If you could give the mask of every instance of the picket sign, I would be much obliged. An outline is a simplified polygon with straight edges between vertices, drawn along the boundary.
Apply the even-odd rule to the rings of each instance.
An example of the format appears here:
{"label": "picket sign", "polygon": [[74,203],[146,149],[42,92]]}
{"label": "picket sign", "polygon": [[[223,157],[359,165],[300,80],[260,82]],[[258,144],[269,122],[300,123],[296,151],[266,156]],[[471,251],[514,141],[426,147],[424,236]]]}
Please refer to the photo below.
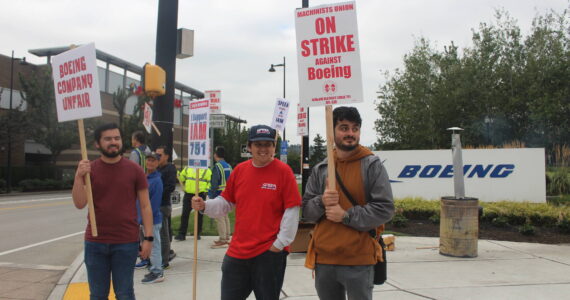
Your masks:
{"label": "picket sign", "polygon": [[332,111],[332,104],[351,104],[363,101],[361,65],[360,60],[358,31],[355,1],[329,4],[295,10],[295,17],[300,105],[305,107],[318,106],[325,106],[327,141],[328,171],[328,189],[335,189],[336,185],[334,160],[333,156],[334,134]]}
{"label": "picket sign", "polygon": [[[200,175],[199,170],[203,168],[205,172],[209,167],[209,152],[210,139],[209,135],[210,109],[210,101],[206,99],[200,101],[190,102],[189,108],[188,145],[188,167],[194,167],[196,176],[195,181],[195,196],[199,196],[199,181]],[[194,209],[194,250],[193,273],[193,299],[196,300],[197,286],[197,273],[198,251],[198,211]]]}
{"label": "picket sign", "polygon": [[161,133],[152,120],[153,113],[152,109],[148,103],[144,103],[144,109],[143,113],[144,117],[143,118],[143,125],[148,133],[151,134],[152,127],[153,128],[154,128],[158,136],[161,136]]}
{"label": "picket sign", "polygon": [[[82,160],[88,159],[83,118],[100,117],[102,113],[96,59],[96,50],[94,42],[80,47],[73,45],[70,46],[70,50],[64,52],[52,58],[52,74],[54,81],[55,98],[58,118],[58,122],[63,122],[73,120],[77,120],[80,142]],[[93,202],[91,182],[89,172],[84,177],[88,208],[88,212],[92,236],[96,237],[98,236],[94,206]]]}

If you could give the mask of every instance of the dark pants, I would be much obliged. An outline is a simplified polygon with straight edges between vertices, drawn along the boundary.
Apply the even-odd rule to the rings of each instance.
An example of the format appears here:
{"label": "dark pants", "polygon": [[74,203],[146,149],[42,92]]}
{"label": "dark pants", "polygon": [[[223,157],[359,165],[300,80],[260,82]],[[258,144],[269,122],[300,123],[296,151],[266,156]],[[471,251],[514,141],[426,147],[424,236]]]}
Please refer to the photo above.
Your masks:
{"label": "dark pants", "polygon": [[[187,232],[188,226],[189,217],[192,210],[191,203],[191,199],[195,194],[185,193],[183,199],[183,208],[181,217],[181,221],[179,231],[179,235],[185,236]],[[202,230],[203,218],[203,214],[198,213],[198,235],[201,235]],[[206,193],[199,193],[199,196],[206,200]]]}
{"label": "dark pants", "polygon": [[252,289],[257,300],[278,300],[283,283],[286,266],[286,260],[288,253],[283,251],[278,253],[267,251],[257,256],[249,259],[238,259],[226,255],[223,260],[222,269],[221,296],[221,300],[245,300],[250,294]]}
{"label": "dark pants", "polygon": [[169,263],[169,259],[170,253],[172,237],[171,224],[171,217],[172,207],[168,205],[169,206],[160,206],[160,210],[162,214],[162,225],[160,233],[161,240],[161,244],[162,264],[165,265]]}
{"label": "dark pants", "polygon": [[373,282],[374,272],[374,265],[368,265],[352,266],[338,265],[316,264],[315,273],[315,285],[319,299],[336,300],[344,300],[348,298],[348,300],[372,300],[373,296],[372,292],[374,286]]}
{"label": "dark pants", "polygon": [[84,260],[87,272],[91,300],[99,300],[108,299],[110,288],[111,277],[112,279],[114,291],[117,299],[122,300],[135,300],[133,284],[134,267],[136,262],[139,244],[138,242],[122,244],[109,244],[85,241]]}

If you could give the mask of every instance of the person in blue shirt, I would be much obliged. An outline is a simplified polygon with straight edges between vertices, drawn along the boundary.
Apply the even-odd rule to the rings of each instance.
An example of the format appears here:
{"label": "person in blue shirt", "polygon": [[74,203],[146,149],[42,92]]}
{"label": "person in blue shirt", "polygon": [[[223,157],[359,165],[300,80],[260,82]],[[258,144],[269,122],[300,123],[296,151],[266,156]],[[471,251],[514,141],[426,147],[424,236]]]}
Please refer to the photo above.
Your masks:
{"label": "person in blue shirt", "polygon": [[[153,231],[154,241],[150,257],[150,272],[143,277],[142,282],[144,284],[162,282],[164,278],[162,262],[160,233],[162,225],[162,215],[160,209],[162,201],[163,185],[161,177],[161,173],[157,170],[160,158],[160,154],[153,152],[148,152],[146,155],[147,178],[149,187],[149,194],[153,215]],[[139,214],[139,222],[141,222],[140,212]]]}

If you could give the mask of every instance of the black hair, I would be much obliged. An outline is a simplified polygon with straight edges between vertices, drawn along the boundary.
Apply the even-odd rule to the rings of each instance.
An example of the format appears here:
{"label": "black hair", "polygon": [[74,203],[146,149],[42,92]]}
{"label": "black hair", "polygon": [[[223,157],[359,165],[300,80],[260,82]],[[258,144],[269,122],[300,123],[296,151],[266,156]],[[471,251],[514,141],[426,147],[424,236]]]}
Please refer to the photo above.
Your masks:
{"label": "black hair", "polygon": [[164,154],[169,155],[167,156],[172,157],[172,150],[168,147],[165,145],[159,145],[161,146],[156,147],[155,151],[157,151],[159,149],[163,149]]}
{"label": "black hair", "polygon": [[109,123],[101,125],[95,129],[94,134],[94,140],[98,145],[102,134],[102,132],[109,130],[118,129],[120,133],[120,134],[122,138],[122,132],[121,130],[116,123]]}
{"label": "black hair", "polygon": [[225,148],[223,146],[219,146],[215,148],[215,152],[216,156],[218,156],[220,158],[225,158]]}
{"label": "black hair", "polygon": [[143,131],[138,130],[138,131],[133,132],[132,137],[133,138],[141,144],[144,144],[145,142],[145,135]]}
{"label": "black hair", "polygon": [[344,120],[355,123],[359,126],[361,126],[362,122],[362,120],[358,111],[355,107],[351,107],[342,106],[335,108],[333,111],[333,127],[336,127],[337,123]]}

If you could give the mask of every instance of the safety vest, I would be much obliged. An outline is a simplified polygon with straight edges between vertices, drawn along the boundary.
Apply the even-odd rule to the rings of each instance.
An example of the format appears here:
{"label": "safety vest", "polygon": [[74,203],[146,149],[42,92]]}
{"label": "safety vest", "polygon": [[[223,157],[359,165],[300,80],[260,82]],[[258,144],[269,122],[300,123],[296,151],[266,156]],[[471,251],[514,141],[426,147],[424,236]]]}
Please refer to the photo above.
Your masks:
{"label": "safety vest", "polygon": [[232,168],[226,161],[222,160],[215,164],[216,167],[219,171],[221,175],[221,182],[219,186],[218,187],[218,191],[222,191],[225,190],[226,185],[227,181],[228,180],[232,170]]}
{"label": "safety vest", "polygon": [[[179,179],[185,186],[184,192],[191,194],[195,194],[196,178],[196,169],[187,167],[180,172]],[[210,169],[198,169],[199,187],[199,193],[207,192],[210,186],[211,177],[212,173]]]}
{"label": "safety vest", "polygon": [[140,150],[139,147],[135,147],[133,151],[134,151],[137,153],[139,160],[139,165],[141,166],[145,173],[146,173],[147,169],[146,168],[146,156],[143,151]]}

